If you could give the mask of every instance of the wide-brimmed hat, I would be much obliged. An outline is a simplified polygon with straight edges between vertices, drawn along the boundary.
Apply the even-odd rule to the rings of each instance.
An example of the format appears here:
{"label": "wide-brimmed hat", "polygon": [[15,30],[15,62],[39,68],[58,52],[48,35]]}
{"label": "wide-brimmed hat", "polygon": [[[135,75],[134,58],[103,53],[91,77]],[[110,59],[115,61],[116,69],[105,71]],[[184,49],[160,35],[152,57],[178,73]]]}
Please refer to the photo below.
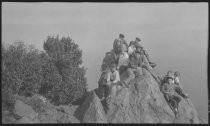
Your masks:
{"label": "wide-brimmed hat", "polygon": [[135,43],[135,47],[138,48],[142,48],[143,50],[143,46],[139,43]]}
{"label": "wide-brimmed hat", "polygon": [[169,79],[174,79],[173,72],[172,71],[168,71],[166,76],[164,77],[168,80]]}
{"label": "wide-brimmed hat", "polygon": [[175,77],[166,75],[165,77],[167,80],[172,79],[173,81],[174,78]]}
{"label": "wide-brimmed hat", "polygon": [[136,41],[139,41],[137,42],[141,41],[141,39],[137,37],[136,36]]}

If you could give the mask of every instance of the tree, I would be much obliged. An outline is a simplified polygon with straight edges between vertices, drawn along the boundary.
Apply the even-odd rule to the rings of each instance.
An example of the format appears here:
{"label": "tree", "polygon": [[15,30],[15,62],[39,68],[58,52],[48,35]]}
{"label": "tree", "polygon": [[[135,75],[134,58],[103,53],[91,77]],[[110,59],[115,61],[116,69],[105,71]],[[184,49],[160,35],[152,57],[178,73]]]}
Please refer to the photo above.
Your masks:
{"label": "tree", "polygon": [[82,51],[76,43],[69,37],[62,37],[60,40],[58,34],[56,37],[52,36],[48,36],[46,40],[43,45],[44,49],[56,67],[58,71],[61,76],[61,84],[55,88],[54,87],[54,91],[58,93],[55,94],[59,97],[58,104],[66,104],[71,103],[79,98],[81,98],[87,91],[87,80],[85,76],[86,70],[86,68],[80,66],[82,63]]}

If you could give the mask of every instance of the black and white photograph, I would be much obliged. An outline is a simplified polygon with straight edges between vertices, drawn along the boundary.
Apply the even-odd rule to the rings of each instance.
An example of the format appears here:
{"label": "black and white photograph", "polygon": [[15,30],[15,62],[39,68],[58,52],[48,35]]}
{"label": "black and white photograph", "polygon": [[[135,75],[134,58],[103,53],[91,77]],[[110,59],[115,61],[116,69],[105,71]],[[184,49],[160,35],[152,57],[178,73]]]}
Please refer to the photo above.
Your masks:
{"label": "black and white photograph", "polygon": [[122,124],[208,124],[209,105],[208,94],[208,43],[209,39],[208,22],[208,2],[202,2],[100,2],[2,2],[1,7],[2,13],[1,68],[2,116],[2,124],[47,124],[100,123],[111,124],[113,123]]}

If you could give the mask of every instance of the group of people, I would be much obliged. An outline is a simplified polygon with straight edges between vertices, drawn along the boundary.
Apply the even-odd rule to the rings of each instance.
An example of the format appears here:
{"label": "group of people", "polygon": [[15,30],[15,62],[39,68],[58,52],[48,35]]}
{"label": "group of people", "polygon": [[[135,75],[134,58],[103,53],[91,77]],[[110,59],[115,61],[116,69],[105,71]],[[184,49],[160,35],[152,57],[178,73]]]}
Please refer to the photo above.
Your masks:
{"label": "group of people", "polygon": [[[100,78],[98,82],[99,86],[99,91],[101,95],[101,99],[106,101],[111,98],[111,94],[116,95],[117,91],[123,87],[128,89],[130,80],[138,76],[139,76],[143,75],[142,71],[142,67],[147,68],[148,65],[153,68],[157,65],[151,61],[147,52],[143,47],[140,42],[142,42],[140,38],[136,37],[134,41],[130,41],[129,45],[128,45],[124,35],[120,33],[119,38],[118,38],[114,40],[112,53],[114,54],[114,59],[102,73]],[[182,87],[179,82],[179,75],[180,75],[178,71],[173,74],[173,72],[169,71],[166,76],[162,79],[161,91],[162,91],[166,100],[170,105],[174,111],[175,115],[177,115],[178,109],[178,105],[181,100],[181,98],[174,92],[176,92],[181,96],[188,99],[188,95],[183,93]],[[121,81],[120,76],[125,70],[129,76],[125,80]]]}
{"label": "group of people", "polygon": [[179,103],[181,100],[180,96],[181,96],[185,99],[188,99],[188,94],[184,93],[183,91],[183,87],[179,81],[179,79],[180,73],[177,71],[173,73],[170,69],[170,71],[168,71],[166,75],[163,79],[162,81],[161,90],[163,93],[166,100],[169,104],[175,114],[176,118],[177,117],[178,111],[178,107]]}
{"label": "group of people", "polygon": [[[111,51],[114,55],[114,61],[109,64],[105,71],[103,71],[99,80],[99,85],[100,93],[102,96],[101,100],[108,99],[112,96],[109,94],[113,94],[116,95],[117,91],[118,90],[123,87],[128,88],[130,80],[137,76],[142,75],[142,73],[141,68],[145,66],[145,60],[153,69],[156,65],[155,63],[151,62],[148,54],[141,44],[141,39],[137,37],[136,38],[135,40],[130,42],[129,45],[128,45],[124,35],[123,34],[119,34],[119,38],[115,39],[113,45],[113,50]],[[128,75],[127,79],[123,81],[120,80],[120,75],[125,71],[127,71]]]}

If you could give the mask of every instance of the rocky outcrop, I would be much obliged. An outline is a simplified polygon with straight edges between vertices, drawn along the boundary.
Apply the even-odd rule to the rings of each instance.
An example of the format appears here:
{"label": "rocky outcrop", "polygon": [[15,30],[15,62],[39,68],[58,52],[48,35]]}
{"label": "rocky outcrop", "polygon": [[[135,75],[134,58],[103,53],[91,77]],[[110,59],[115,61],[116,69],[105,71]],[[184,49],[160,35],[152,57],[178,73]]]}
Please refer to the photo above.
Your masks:
{"label": "rocky outcrop", "polygon": [[6,110],[2,111],[4,112],[2,120],[3,120],[3,123],[15,123],[19,124],[26,123],[80,123],[80,121],[75,118],[73,114],[75,110],[76,110],[78,106],[56,106],[52,105],[49,101],[43,101],[42,97],[39,95],[35,95],[32,97],[26,97],[16,96],[17,99],[15,103],[13,112],[10,112]]}
{"label": "rocky outcrop", "polygon": [[106,119],[110,123],[199,123],[197,113],[193,105],[190,100],[186,101],[185,99],[182,99],[179,105],[179,116],[176,118],[173,112],[166,101],[162,93],[159,88],[159,85],[149,71],[143,68],[143,75],[135,78],[130,81],[130,88],[123,88],[118,91],[116,96],[111,98],[109,105],[109,109],[107,113],[103,115],[102,105],[100,101],[94,92],[89,95],[85,101],[82,106],[82,113],[84,114],[82,119],[84,123],[85,122],[98,123],[101,117],[102,122],[106,122]]}
{"label": "rocky outcrop", "polygon": [[97,95],[96,95],[94,91],[91,91],[88,95],[86,99],[82,105],[78,108],[75,114],[75,115],[81,122],[82,123],[106,123],[108,122],[105,116],[105,113],[102,105],[100,100]]}

